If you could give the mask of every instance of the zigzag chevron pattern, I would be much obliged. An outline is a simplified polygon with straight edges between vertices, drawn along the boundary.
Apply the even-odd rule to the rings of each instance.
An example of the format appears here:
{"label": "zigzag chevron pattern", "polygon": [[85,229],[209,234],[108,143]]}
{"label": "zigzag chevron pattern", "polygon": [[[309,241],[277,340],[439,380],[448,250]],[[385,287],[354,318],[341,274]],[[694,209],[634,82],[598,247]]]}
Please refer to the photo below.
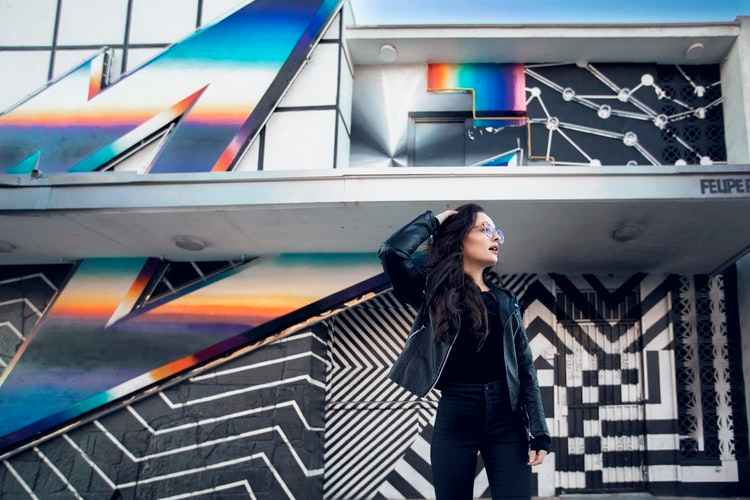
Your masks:
{"label": "zigzag chevron pattern", "polygon": [[[680,465],[673,326],[675,276],[638,273],[630,276],[502,275],[500,284],[512,290],[520,300],[555,449],[535,475],[536,494],[543,495],[589,490],[593,488],[641,489],[645,481],[669,483],[678,479],[680,466],[704,476],[705,467]],[[400,304],[389,292],[337,316],[332,335],[332,373],[328,383],[325,492],[327,498],[428,498],[433,494],[429,458],[429,445],[439,391],[430,392],[422,404],[386,379],[388,369],[402,347],[415,313],[409,306]],[[731,451],[731,392],[726,361],[716,363],[726,375],[716,378],[716,390],[722,390],[724,404],[718,424],[722,426],[723,450]],[[714,457],[715,464],[723,468],[713,481],[736,481],[732,462]],[[475,495],[489,495],[480,455],[475,483]],[[725,345],[720,327],[713,329],[716,348],[707,352],[722,353]],[[711,296],[719,303],[724,295],[714,290]],[[721,307],[714,305],[714,317]]]}
{"label": "zigzag chevron pattern", "polygon": [[[322,409],[328,360],[326,355],[328,339],[327,326],[321,323],[311,329],[280,340],[157,393],[5,460],[0,468],[0,495],[4,498],[186,498],[195,496],[221,498],[320,498],[322,494],[322,439],[324,424]],[[1,279],[6,300],[24,304],[42,295],[41,289],[59,286],[60,281],[29,275],[5,276]],[[8,321],[25,336],[34,324],[28,321],[14,325],[6,308],[0,319]],[[53,295],[47,292],[45,302],[35,302],[34,306],[42,312]],[[36,291],[31,287],[19,288],[17,282],[36,280]],[[13,291],[21,291],[20,296],[6,297]]]}
{"label": "zigzag chevron pattern", "polygon": [[[439,390],[419,401],[390,382],[385,374],[402,346],[415,312],[386,292],[327,319],[315,327],[218,366],[3,461],[0,471],[0,495],[4,498],[186,498],[195,496],[221,498],[429,498],[432,494],[429,449]],[[521,303],[555,450],[538,470],[534,469],[536,493],[541,496],[594,488],[636,488],[647,478],[650,485],[687,478],[714,486],[737,481],[737,425],[746,417],[735,400],[737,360],[730,351],[738,340],[729,328],[722,277],[635,274],[629,277],[552,275],[503,275],[501,284],[513,290]],[[6,330],[26,336],[65,277],[68,266],[48,266],[45,272],[15,268],[0,275],[0,322]],[[489,496],[489,484],[479,455],[474,496]],[[678,402],[690,390],[694,397],[685,405]],[[682,462],[698,456],[701,466]]]}
{"label": "zigzag chevron pattern", "polygon": [[419,432],[431,420],[436,409],[437,397],[434,391],[421,401],[387,379],[388,368],[402,347],[415,314],[411,307],[401,305],[389,291],[337,315],[332,320],[330,359],[331,372],[327,380],[325,448],[324,459],[326,466],[323,495],[327,498],[370,498]]}
{"label": "zigzag chevron pattern", "polygon": [[[386,378],[388,370],[402,348],[416,313],[411,306],[400,303],[391,292],[387,292],[334,317],[331,340],[331,375],[328,381],[326,413],[325,498],[370,498],[374,496],[392,498],[429,498],[434,495],[430,473],[429,446],[440,391],[436,389],[420,400]],[[508,276],[501,284],[518,294],[534,281],[533,275]],[[488,494],[489,487],[480,457],[474,491]]]}
{"label": "zigzag chevron pattern", "polygon": [[17,266],[13,268],[7,268],[0,276],[0,373],[5,369],[28,334],[44,312],[51,299],[58,290],[61,277],[69,266],[60,266],[57,272],[53,272],[50,277],[27,266]]}

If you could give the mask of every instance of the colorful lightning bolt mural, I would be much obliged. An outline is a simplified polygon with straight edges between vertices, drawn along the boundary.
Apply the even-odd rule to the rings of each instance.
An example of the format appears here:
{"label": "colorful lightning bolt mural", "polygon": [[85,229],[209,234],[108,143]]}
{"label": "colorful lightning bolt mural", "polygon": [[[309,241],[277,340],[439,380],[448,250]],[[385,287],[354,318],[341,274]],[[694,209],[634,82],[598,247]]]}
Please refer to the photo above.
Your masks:
{"label": "colorful lightning bolt mural", "polygon": [[526,115],[525,84],[525,77],[523,64],[472,63],[457,64],[439,63],[429,63],[428,67],[427,82],[427,90],[431,92],[470,92],[473,97],[473,117],[487,119],[495,118],[499,119]]}
{"label": "colorful lightning bolt mural", "polygon": [[[203,362],[221,356],[379,286],[382,279],[375,255],[315,255],[264,257],[219,273],[165,298],[144,305],[143,296],[158,277],[164,263],[152,258],[84,259],[0,378],[0,450],[7,451],[102,406]],[[0,115],[0,173],[26,173],[36,168],[47,173],[98,171],[174,124],[164,144],[148,169],[149,173],[230,171],[270,115],[341,6],[341,0],[253,0],[214,24],[201,29],[108,86],[109,50],[102,50],[45,88]]]}
{"label": "colorful lightning bolt mural", "polygon": [[257,134],[341,5],[341,0],[256,0],[238,9],[220,21],[200,29],[182,41],[169,47],[152,60],[124,76],[113,85],[106,87],[106,59],[99,53],[50,85],[0,116],[0,172],[25,173],[35,168],[48,173],[95,171],[103,167],[173,123],[178,123],[149,167],[148,172],[198,172],[231,170],[247,146]]}
{"label": "colorful lightning bolt mural", "polygon": [[153,258],[86,259],[80,263],[68,282],[12,360],[0,387],[0,453],[100,407],[202,363],[233,352],[266,336],[338,306],[344,302],[388,285],[374,253],[338,254],[285,254],[261,257],[222,271],[147,304],[141,298],[167,263]]}

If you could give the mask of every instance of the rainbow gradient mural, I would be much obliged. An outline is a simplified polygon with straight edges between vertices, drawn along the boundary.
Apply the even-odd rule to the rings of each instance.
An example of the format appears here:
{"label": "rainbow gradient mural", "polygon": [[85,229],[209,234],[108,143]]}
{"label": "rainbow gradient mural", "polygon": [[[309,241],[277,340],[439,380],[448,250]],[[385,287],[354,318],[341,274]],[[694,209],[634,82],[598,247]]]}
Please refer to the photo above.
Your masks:
{"label": "rainbow gradient mural", "polygon": [[427,67],[427,90],[431,92],[471,92],[473,97],[473,119],[500,119],[516,117],[522,117],[526,116],[525,76],[523,64],[467,63],[459,64],[437,63],[429,63]]}
{"label": "rainbow gradient mural", "polygon": [[202,28],[108,86],[106,52],[99,53],[0,116],[0,171],[25,174],[35,168],[47,173],[84,172],[100,169],[173,123],[177,124],[147,172],[198,172],[231,170],[244,150],[255,137],[341,5],[341,0],[256,0],[246,4],[216,23]]}
{"label": "rainbow gradient mural", "polygon": [[87,259],[80,262],[69,280],[6,369],[0,388],[0,451],[4,452],[60,426],[84,414],[200,364],[227,354],[362,295],[389,286],[375,253],[347,254],[316,254],[264,256],[222,271],[168,295],[140,305],[140,298],[168,263],[152,258]]}

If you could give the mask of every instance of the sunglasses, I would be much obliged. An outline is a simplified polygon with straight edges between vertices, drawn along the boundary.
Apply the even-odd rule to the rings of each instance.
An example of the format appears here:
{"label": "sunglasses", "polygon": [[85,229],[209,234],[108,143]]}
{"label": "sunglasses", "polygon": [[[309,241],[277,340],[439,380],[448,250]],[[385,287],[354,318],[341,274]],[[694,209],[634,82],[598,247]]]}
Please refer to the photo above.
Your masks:
{"label": "sunglasses", "polygon": [[498,237],[500,244],[504,244],[505,238],[503,231],[499,228],[497,228],[485,223],[484,223],[479,226],[474,226],[475,228],[479,228],[489,240],[492,240],[496,233]]}

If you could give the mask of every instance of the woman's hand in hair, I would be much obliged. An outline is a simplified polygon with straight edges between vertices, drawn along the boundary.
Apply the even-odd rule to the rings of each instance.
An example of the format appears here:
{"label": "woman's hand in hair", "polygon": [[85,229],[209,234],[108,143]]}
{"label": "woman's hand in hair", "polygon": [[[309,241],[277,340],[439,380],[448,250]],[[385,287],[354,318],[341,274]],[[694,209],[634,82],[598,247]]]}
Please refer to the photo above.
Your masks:
{"label": "woman's hand in hair", "polygon": [[457,211],[452,209],[448,209],[440,213],[435,216],[441,224],[442,224],[445,219],[449,216],[458,213]]}

